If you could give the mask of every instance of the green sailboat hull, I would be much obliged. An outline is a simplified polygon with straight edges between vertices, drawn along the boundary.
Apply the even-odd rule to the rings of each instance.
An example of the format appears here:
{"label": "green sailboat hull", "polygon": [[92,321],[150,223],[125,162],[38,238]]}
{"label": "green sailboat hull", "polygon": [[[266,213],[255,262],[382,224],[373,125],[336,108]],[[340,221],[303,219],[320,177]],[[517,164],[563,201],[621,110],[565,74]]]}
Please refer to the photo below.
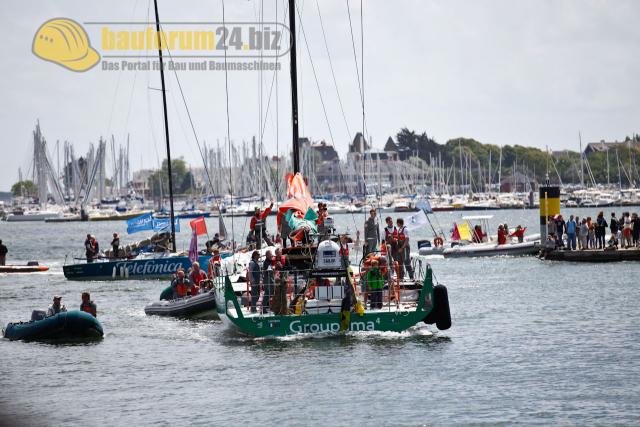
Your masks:
{"label": "green sailboat hull", "polygon": [[[245,316],[228,278],[220,284],[216,299],[218,314],[226,325],[243,333],[255,337],[277,337],[309,333],[335,333],[348,332],[384,331],[399,332],[404,331],[424,320],[434,309],[434,288],[432,282],[432,270],[428,268],[425,277],[416,305],[408,310],[397,309],[392,302],[391,307],[378,310],[366,310],[364,314],[360,315],[354,312],[349,313],[348,320],[341,323],[341,313],[286,315]],[[446,313],[448,314],[448,300]]]}

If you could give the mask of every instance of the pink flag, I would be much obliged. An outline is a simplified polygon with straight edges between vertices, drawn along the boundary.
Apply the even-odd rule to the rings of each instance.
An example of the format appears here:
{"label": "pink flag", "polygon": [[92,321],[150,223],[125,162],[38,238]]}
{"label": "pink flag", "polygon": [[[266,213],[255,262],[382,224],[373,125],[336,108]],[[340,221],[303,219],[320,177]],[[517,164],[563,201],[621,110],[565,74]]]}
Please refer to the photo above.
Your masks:
{"label": "pink flag", "polygon": [[190,243],[189,252],[189,259],[190,259],[192,263],[198,260],[198,244],[197,246],[198,240],[197,229],[194,228],[192,238]]}

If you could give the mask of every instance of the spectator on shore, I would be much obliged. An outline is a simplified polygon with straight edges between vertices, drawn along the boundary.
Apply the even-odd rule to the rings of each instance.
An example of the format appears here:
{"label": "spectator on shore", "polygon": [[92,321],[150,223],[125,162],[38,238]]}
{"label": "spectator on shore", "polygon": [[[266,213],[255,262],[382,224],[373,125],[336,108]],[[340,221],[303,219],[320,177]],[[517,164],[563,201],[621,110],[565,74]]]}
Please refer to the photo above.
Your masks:
{"label": "spectator on shore", "polygon": [[579,242],[579,249],[582,250],[588,249],[587,248],[588,228],[586,219],[582,219],[580,227],[578,236]]}
{"label": "spectator on shore", "polygon": [[599,249],[603,249],[605,246],[606,228],[608,227],[608,223],[604,217],[604,212],[600,211],[597,217],[596,222],[596,238]]}
{"label": "spectator on shore", "polygon": [[567,238],[567,250],[576,250],[576,240],[577,224],[575,219],[573,215],[570,215],[569,219],[566,224]]}

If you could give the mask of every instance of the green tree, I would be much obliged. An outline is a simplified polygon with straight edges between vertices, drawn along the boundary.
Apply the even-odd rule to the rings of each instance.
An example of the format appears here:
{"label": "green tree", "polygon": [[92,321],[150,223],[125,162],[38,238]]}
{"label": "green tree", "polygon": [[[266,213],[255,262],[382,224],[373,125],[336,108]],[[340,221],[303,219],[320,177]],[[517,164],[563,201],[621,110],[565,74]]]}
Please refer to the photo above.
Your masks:
{"label": "green tree", "polygon": [[19,181],[12,185],[11,191],[14,196],[36,196],[38,191],[37,187],[33,181],[29,180],[22,180],[24,181]]}
{"label": "green tree", "polygon": [[[183,194],[191,191],[192,176],[186,163],[183,158],[172,159],[172,177],[174,193],[177,194]],[[168,161],[165,159],[162,164],[161,170],[156,171],[149,176],[149,185],[152,190],[153,194],[160,194],[160,185],[162,185],[162,191],[166,196],[168,193]]]}

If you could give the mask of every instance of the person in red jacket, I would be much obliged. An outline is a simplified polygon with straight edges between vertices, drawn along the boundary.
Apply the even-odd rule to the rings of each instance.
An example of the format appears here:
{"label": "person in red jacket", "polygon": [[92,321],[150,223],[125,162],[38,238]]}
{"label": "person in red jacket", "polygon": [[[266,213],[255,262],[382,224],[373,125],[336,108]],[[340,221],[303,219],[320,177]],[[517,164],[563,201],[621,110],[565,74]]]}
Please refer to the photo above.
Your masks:
{"label": "person in red jacket", "polygon": [[498,245],[502,245],[506,244],[506,236],[507,234],[504,229],[503,225],[499,225],[497,233]]}
{"label": "person in red jacket", "polygon": [[268,246],[273,246],[273,244],[269,237],[267,233],[266,226],[266,220],[273,207],[273,203],[272,201],[268,208],[261,212],[259,207],[255,208],[254,216],[251,218],[250,225],[250,232],[254,235],[256,243],[256,248],[261,250],[262,240],[264,239]]}
{"label": "person in red jacket", "polygon": [[515,237],[517,238],[519,243],[523,243],[524,239],[524,235],[526,230],[526,228],[524,228],[520,225],[518,225],[513,233],[510,234],[510,237]]}
{"label": "person in red jacket", "polygon": [[197,295],[200,288],[200,282],[207,279],[205,272],[201,269],[199,263],[197,262],[193,262],[191,270],[189,274],[190,290],[192,296]]}

